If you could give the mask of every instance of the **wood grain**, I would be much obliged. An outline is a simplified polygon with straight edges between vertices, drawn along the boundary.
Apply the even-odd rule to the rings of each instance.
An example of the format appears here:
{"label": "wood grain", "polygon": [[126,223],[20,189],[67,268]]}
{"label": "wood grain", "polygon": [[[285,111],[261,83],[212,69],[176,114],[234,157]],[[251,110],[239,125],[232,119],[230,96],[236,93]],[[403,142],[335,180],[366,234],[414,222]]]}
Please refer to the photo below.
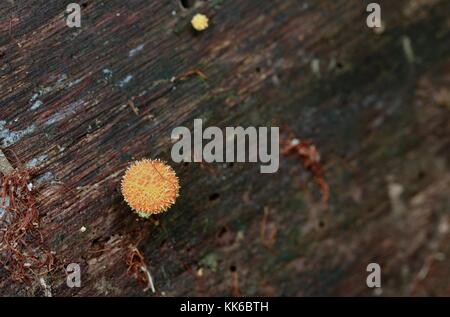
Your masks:
{"label": "wood grain", "polygon": [[[17,0],[0,3],[0,120],[5,122],[0,135],[15,136],[14,142],[0,143],[15,168],[26,165],[36,168],[33,182],[43,225],[50,229],[45,242],[59,259],[61,267],[43,277],[54,296],[153,295],[127,273],[125,259],[130,244],[140,249],[154,278],[158,296],[246,295],[251,296],[365,295],[381,294],[366,287],[366,265],[375,261],[382,266],[383,295],[449,295],[449,171],[450,3],[446,1],[381,1],[385,30],[379,34],[366,27],[365,1],[298,1],[290,0],[244,1],[197,1],[196,7],[182,8],[178,0],[164,1],[82,1],[82,28],[72,30],[65,25],[64,12],[69,1]],[[321,207],[320,194],[311,175],[295,157],[282,157],[279,173],[263,176],[256,164],[176,164],[170,161],[170,132],[176,126],[192,126],[194,118],[202,118],[207,126],[288,126],[299,138],[312,140],[320,153],[332,196],[328,208]],[[139,221],[123,201],[119,189],[120,179],[130,161],[143,158],[161,158],[172,164],[181,181],[181,195],[174,207],[155,221]],[[45,295],[38,278],[32,287],[11,282],[6,271],[0,268],[0,295]],[[82,288],[67,288],[62,266],[75,262],[82,266]],[[210,27],[200,34],[190,28],[190,18],[199,11],[210,17]],[[170,79],[198,69],[208,77],[190,76],[174,82]],[[414,54],[413,62],[404,54],[408,43]]]}

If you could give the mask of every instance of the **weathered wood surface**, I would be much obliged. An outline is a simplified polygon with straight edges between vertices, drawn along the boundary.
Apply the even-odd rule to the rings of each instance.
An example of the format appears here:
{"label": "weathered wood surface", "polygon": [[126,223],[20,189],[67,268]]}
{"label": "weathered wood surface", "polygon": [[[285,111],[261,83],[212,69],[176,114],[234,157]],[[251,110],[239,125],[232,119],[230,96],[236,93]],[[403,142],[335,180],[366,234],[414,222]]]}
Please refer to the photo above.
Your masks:
{"label": "weathered wood surface", "polygon": [[[127,273],[125,259],[128,245],[138,243],[155,280],[158,295],[289,295],[375,295],[366,285],[366,264],[377,261],[382,267],[382,295],[450,295],[449,271],[449,205],[450,3],[444,0],[402,0],[381,2],[385,29],[380,35],[365,26],[365,1],[284,1],[198,1],[196,6],[183,10],[178,1],[82,1],[82,29],[70,29],[65,25],[64,12],[69,1],[13,0],[0,2],[0,145],[14,166],[28,164],[38,168],[33,180],[43,225],[52,229],[44,238],[63,266],[74,261],[82,266],[82,288],[68,288],[61,268],[44,276],[53,296],[118,295],[153,295]],[[321,154],[331,193],[329,208],[320,208],[320,196],[310,174],[295,157],[282,157],[280,171],[274,175],[261,175],[256,164],[172,164],[181,180],[181,195],[173,209],[158,218],[159,223],[138,220],[122,200],[118,185],[127,163],[134,159],[146,157],[170,160],[170,130],[183,124],[192,127],[193,118],[203,118],[208,126],[288,126],[301,138],[312,140]],[[44,295],[38,282],[29,287],[11,281],[6,271],[0,268],[0,295]],[[206,12],[212,24],[204,33],[194,34],[188,22],[195,12]],[[206,81],[193,76],[172,84],[169,79],[199,68],[209,77]],[[138,114],[128,104],[133,101]]]}

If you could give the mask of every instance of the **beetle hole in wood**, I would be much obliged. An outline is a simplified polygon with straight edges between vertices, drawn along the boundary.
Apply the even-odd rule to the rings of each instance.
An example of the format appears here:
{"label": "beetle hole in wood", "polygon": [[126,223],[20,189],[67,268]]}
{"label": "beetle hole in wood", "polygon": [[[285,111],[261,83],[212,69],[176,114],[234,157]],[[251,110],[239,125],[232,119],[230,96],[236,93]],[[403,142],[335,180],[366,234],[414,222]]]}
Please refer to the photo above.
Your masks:
{"label": "beetle hole in wood", "polygon": [[222,247],[229,247],[234,245],[236,240],[236,234],[228,228],[226,227],[222,227],[222,228],[217,235],[217,243]]}
{"label": "beetle hole in wood", "polygon": [[209,201],[213,201],[219,198],[219,193],[214,193],[209,196]]}
{"label": "beetle hole in wood", "polygon": [[426,175],[427,174],[423,171],[419,171],[417,175],[417,178],[420,180],[424,179]]}
{"label": "beetle hole in wood", "polygon": [[187,254],[191,253],[194,249],[192,246],[188,246],[188,248],[187,246],[185,250]]}
{"label": "beetle hole in wood", "polygon": [[237,267],[235,265],[231,265],[229,269],[230,269],[230,272],[236,272],[237,271]]}
{"label": "beetle hole in wood", "polygon": [[194,6],[196,2],[196,0],[179,0],[180,4],[180,6],[184,9],[188,9],[194,7]]}
{"label": "beetle hole in wood", "polygon": [[94,247],[102,246],[108,242],[111,238],[110,236],[106,237],[99,236],[101,237],[94,238],[91,243],[91,246]]}
{"label": "beetle hole in wood", "polygon": [[93,239],[91,242],[91,246],[95,246],[99,244],[101,239],[101,237],[100,237]]}
{"label": "beetle hole in wood", "polygon": [[217,239],[218,237],[219,239],[225,235],[228,231],[229,230],[225,227],[223,227],[217,235]]}

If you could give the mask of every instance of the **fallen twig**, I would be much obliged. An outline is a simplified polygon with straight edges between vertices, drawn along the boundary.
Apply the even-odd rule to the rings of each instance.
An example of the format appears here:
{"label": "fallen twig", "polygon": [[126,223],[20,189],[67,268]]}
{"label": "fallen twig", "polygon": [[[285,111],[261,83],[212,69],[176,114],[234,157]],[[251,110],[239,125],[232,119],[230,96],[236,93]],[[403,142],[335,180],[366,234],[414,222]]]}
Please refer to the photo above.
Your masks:
{"label": "fallen twig", "polygon": [[208,78],[204,72],[198,69],[193,69],[195,70],[190,70],[183,73],[174,77],[173,77],[171,81],[174,82],[183,80],[193,76],[197,76],[204,80],[205,80]]}
{"label": "fallen twig", "polygon": [[128,253],[126,262],[128,266],[127,274],[132,274],[139,280],[145,282],[148,286],[143,290],[146,291],[150,288],[153,293],[156,293],[155,287],[154,285],[153,278],[145,263],[144,257],[140,251],[134,246],[130,246],[130,249]]}

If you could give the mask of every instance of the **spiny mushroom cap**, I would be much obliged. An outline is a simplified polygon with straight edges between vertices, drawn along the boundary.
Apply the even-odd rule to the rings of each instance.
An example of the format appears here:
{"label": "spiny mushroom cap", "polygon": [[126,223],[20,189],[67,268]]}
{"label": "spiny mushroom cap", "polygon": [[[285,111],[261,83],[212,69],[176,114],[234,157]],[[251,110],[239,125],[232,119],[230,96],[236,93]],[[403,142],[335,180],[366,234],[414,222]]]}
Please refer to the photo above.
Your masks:
{"label": "spiny mushroom cap", "polygon": [[152,214],[156,214],[166,211],[175,201],[179,193],[179,181],[173,169],[162,161],[158,160],[153,160],[146,159],[134,162],[130,165],[122,179],[121,187],[124,198],[130,207],[143,217],[148,217]]}
{"label": "spiny mushroom cap", "polygon": [[207,16],[203,14],[199,14],[199,13],[192,18],[191,23],[194,29],[198,31],[202,31],[208,28],[208,24],[209,20]]}

